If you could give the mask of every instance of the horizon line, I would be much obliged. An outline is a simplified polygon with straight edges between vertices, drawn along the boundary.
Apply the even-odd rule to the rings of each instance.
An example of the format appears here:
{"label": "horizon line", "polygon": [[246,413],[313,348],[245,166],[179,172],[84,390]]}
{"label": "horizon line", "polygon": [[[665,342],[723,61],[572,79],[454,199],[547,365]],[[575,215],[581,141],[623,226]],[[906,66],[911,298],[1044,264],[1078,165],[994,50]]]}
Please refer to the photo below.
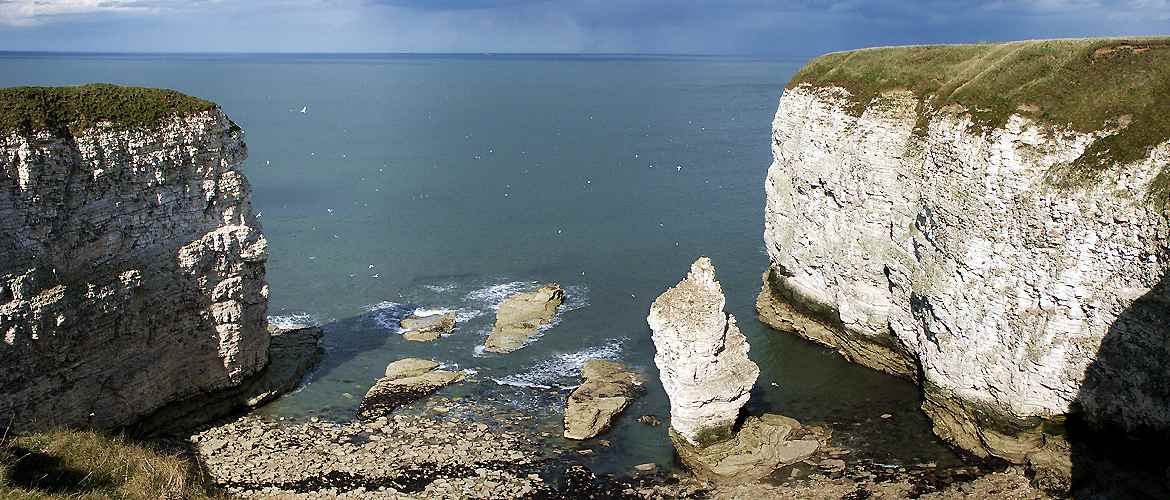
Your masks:
{"label": "horizon line", "polygon": [[676,52],[529,52],[507,51],[457,51],[453,52],[425,51],[245,51],[123,51],[85,50],[81,51],[65,50],[18,50],[0,49],[0,54],[84,55],[310,55],[359,55],[437,56],[446,55],[471,56],[647,56],[670,57],[745,57],[779,59],[804,59],[816,57],[816,55],[772,54],[760,53],[698,53]]}

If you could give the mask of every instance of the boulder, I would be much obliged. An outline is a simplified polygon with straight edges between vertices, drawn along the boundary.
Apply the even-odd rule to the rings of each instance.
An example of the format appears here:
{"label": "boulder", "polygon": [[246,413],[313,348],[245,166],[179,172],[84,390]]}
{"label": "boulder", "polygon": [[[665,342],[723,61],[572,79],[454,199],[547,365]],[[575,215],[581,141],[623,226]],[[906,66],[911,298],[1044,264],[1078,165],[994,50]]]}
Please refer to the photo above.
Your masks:
{"label": "boulder", "polygon": [[485,351],[498,353],[509,353],[522,348],[540,327],[550,323],[564,300],[564,290],[556,283],[544,285],[536,291],[517,293],[508,298],[499,306],[495,325],[486,342]]}
{"label": "boulder", "polygon": [[424,316],[412,315],[400,322],[400,326],[406,330],[402,335],[408,341],[426,342],[436,340],[442,335],[453,331],[457,323],[455,314],[451,312]]}
{"label": "boulder", "polygon": [[433,370],[440,366],[438,362],[417,358],[405,358],[391,363],[387,366],[384,375],[386,379],[393,380],[417,376]]}
{"label": "boulder", "polygon": [[644,382],[640,376],[619,363],[600,360],[590,360],[583,366],[582,375],[584,382],[568,397],[564,420],[564,438],[582,440],[594,437],[608,430],[615,418],[631,404],[640,387]]}
{"label": "boulder", "polygon": [[399,407],[413,402],[430,395],[447,386],[464,380],[465,376],[463,372],[455,372],[437,369],[439,364],[432,361],[412,358],[395,361],[386,367],[386,376],[378,380],[369,390],[363,398],[358,410],[358,419],[367,420],[375,419],[395,410]]}
{"label": "boulder", "polygon": [[759,375],[759,367],[748,358],[749,345],[737,326],[734,317],[724,312],[725,299],[710,259],[702,256],[693,264],[687,277],[657,298],[651,307],[648,318],[656,351],[655,362],[659,369],[663,385],[669,397],[671,410],[670,425],[675,434],[692,446],[702,446],[728,439],[742,407],[748,400],[750,391]]}

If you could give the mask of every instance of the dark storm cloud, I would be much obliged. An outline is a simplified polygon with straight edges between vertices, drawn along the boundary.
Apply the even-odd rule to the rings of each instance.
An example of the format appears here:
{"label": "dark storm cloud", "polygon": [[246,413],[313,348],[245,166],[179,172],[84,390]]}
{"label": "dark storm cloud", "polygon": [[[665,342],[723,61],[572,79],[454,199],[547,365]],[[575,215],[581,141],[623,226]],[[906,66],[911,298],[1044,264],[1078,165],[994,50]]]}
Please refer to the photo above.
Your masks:
{"label": "dark storm cloud", "polygon": [[1170,32],[1170,0],[788,0],[198,0],[0,0],[0,48],[42,50],[143,50],[289,51],[640,52],[747,53],[801,56],[862,46],[1063,37],[1158,34]]}

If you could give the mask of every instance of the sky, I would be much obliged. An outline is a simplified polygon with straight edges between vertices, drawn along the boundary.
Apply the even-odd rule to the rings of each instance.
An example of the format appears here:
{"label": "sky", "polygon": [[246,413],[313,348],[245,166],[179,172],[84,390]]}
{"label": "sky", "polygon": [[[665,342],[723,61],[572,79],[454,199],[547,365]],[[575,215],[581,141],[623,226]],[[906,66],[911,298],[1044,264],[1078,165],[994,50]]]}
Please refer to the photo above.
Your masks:
{"label": "sky", "polygon": [[1097,36],[1170,34],[1170,0],[869,0],[277,0],[0,0],[0,50],[37,51],[153,52],[491,52],[739,54],[804,57],[829,51],[871,46]]}

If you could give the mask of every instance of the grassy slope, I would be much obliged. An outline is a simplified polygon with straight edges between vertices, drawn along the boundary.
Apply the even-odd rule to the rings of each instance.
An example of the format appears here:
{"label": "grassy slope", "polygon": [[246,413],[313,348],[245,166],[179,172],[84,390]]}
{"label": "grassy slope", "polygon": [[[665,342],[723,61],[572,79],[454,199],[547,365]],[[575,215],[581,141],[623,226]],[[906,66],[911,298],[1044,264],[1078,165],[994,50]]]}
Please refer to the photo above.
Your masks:
{"label": "grassy slope", "polygon": [[[1031,41],[996,44],[878,48],[828,54],[812,61],[792,79],[789,89],[803,84],[844,87],[853,95],[852,113],[860,114],[874,97],[891,90],[910,90],[924,100],[919,111],[922,125],[933,111],[955,104],[966,107],[976,124],[983,127],[1000,127],[1016,112],[1045,123],[1069,127],[1084,133],[1118,126],[1123,117],[1131,123],[1125,130],[1097,141],[1066,172],[1071,182],[1092,180],[1115,165],[1146,159],[1150,148],[1170,139],[1170,38],[1140,38]],[[1166,166],[1149,194],[1163,202],[1170,189],[1170,166]]]}
{"label": "grassy slope", "polygon": [[59,499],[121,498],[136,499],[179,498],[199,499],[218,498],[208,490],[207,481],[193,464],[176,455],[161,452],[145,445],[134,443],[124,438],[90,431],[59,431],[12,438],[0,441],[0,498]]}
{"label": "grassy slope", "polygon": [[121,128],[147,127],[155,125],[168,116],[189,114],[214,108],[214,103],[169,90],[117,86],[105,84],[92,84],[76,87],[20,87],[0,89],[0,135],[16,131],[24,132],[37,129],[62,130],[66,128],[75,132],[89,128],[99,122],[108,121]]}

